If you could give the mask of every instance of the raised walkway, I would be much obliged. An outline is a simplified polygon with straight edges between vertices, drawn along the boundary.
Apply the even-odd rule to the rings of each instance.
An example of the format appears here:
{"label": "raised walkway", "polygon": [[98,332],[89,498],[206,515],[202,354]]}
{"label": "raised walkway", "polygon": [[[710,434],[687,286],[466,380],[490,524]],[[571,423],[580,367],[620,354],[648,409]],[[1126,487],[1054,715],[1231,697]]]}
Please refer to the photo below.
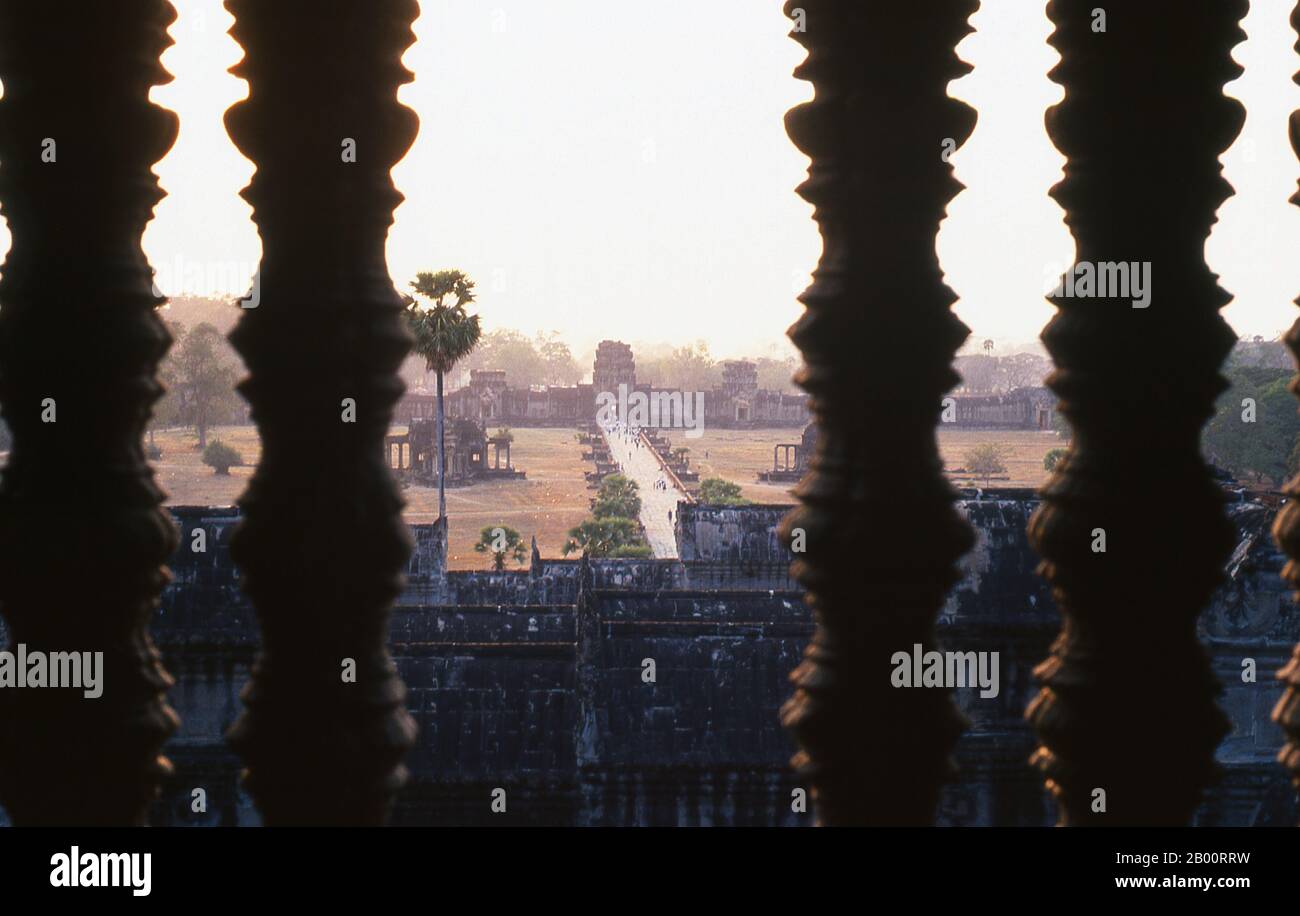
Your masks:
{"label": "raised walkway", "polygon": [[[690,501],[688,496],[671,476],[664,472],[651,446],[637,433],[632,433],[621,427],[602,428],[613,459],[619,467],[622,474],[637,483],[642,504],[640,520],[645,530],[648,542],[656,558],[677,559],[678,555],[673,522],[669,517],[670,511],[675,521],[678,501]],[[656,489],[655,483],[662,479],[668,482],[665,490]]]}

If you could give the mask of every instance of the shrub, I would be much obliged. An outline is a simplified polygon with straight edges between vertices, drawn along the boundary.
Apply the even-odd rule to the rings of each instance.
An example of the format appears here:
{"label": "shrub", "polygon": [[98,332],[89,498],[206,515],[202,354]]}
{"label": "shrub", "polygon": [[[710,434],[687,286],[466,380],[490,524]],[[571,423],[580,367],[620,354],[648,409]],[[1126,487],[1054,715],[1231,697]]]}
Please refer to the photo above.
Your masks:
{"label": "shrub", "polygon": [[230,466],[239,466],[243,464],[242,457],[239,452],[219,440],[214,440],[204,449],[202,459],[204,464],[214,468],[216,475],[228,475]]}
{"label": "shrub", "polygon": [[737,506],[750,504],[748,500],[741,497],[741,486],[737,483],[719,478],[707,478],[701,482],[698,496],[701,503],[709,505]]}
{"label": "shrub", "polygon": [[494,571],[504,571],[508,559],[513,559],[517,564],[522,565],[526,555],[521,534],[511,527],[500,525],[488,526],[481,529],[479,541],[472,547],[476,552],[485,553],[492,555]]}
{"label": "shrub", "polygon": [[1008,451],[1004,446],[993,443],[984,443],[975,446],[966,452],[965,458],[966,470],[973,476],[982,477],[986,487],[992,476],[1007,472],[1005,460],[1008,455]]}
{"label": "shrub", "polygon": [[626,556],[622,551],[632,548],[648,547],[641,538],[640,524],[629,518],[607,517],[586,520],[570,530],[561,552],[566,556],[574,552],[585,553],[592,557]]}
{"label": "shrub", "polygon": [[593,510],[593,515],[599,519],[612,519],[616,518],[637,519],[640,513],[642,504],[637,483],[621,474],[609,474],[601,482]]}

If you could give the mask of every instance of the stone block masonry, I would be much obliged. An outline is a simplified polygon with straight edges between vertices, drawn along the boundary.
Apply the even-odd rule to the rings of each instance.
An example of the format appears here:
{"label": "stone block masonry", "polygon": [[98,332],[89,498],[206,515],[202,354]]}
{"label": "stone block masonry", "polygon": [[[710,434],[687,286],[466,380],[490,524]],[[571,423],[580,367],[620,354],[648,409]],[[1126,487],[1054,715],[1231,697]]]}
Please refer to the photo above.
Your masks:
{"label": "stone block masonry", "polygon": [[[445,572],[439,529],[417,525],[407,586],[391,617],[389,645],[408,689],[407,708],[421,729],[407,762],[413,775],[392,816],[397,825],[803,825],[811,818],[792,809],[791,743],[777,716],[812,627],[801,593],[780,583],[790,556],[771,533],[786,506],[714,507],[684,506],[680,561],[534,559],[526,572]],[[1031,672],[1057,633],[1059,619],[1024,533],[1036,501],[1031,493],[987,493],[957,503],[978,534],[939,621],[940,650],[1000,653],[1000,692],[982,700],[976,688],[958,689],[956,699],[971,724],[956,750],[960,774],[943,796],[940,823],[964,825],[1047,825],[1055,815],[1026,759],[1035,744],[1022,712],[1037,688]],[[225,547],[237,510],[183,507],[173,510],[182,539],[151,631],[177,681],[168,696],[183,723],[165,750],[178,769],[154,810],[154,823],[177,825],[257,824],[257,814],[238,784],[239,764],[222,737],[237,715],[260,634]],[[1231,825],[1294,824],[1296,809],[1285,775],[1273,761],[1282,737],[1267,715],[1280,690],[1270,677],[1300,635],[1300,616],[1279,576],[1283,559],[1267,534],[1274,510],[1243,501],[1228,508],[1241,536],[1224,584],[1201,619],[1202,637],[1226,691],[1221,702],[1234,727],[1218,750],[1225,779],[1208,793],[1198,823]],[[208,810],[196,814],[190,805],[194,788],[205,789]],[[492,791],[506,789],[506,812],[491,811]],[[1257,663],[1257,682],[1241,678],[1245,658]],[[728,587],[699,586],[725,578]]]}

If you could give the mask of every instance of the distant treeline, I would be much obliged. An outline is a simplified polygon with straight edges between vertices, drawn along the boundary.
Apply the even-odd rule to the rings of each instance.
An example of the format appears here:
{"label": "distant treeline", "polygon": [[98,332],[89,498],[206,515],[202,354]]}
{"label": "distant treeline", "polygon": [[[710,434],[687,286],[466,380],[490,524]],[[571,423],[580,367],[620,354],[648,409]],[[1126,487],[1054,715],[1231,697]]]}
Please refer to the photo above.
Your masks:
{"label": "distant treeline", "polygon": [[[529,337],[513,329],[499,329],[485,333],[476,349],[456,367],[451,385],[455,388],[467,383],[471,370],[505,370],[510,386],[521,388],[537,386],[570,386],[590,377],[594,352],[585,353],[577,360],[556,331]],[[660,387],[698,391],[722,386],[724,361],[712,357],[704,341],[677,347],[660,344],[634,344],[636,380]],[[785,392],[797,391],[791,379],[800,364],[794,357],[784,359],[758,358],[749,360],[756,364],[759,388]],[[402,368],[409,386],[427,385],[423,361],[412,359]]]}
{"label": "distant treeline", "polygon": [[1238,341],[1222,372],[1230,386],[1217,400],[1215,413],[1203,432],[1202,449],[1206,459],[1243,482],[1261,486],[1277,487],[1300,469],[1300,417],[1297,413],[1298,402],[1288,389],[1295,371],[1294,362],[1283,342],[1256,339]]}
{"label": "distant treeline", "polygon": [[[590,378],[594,350],[575,355],[555,330],[531,336],[510,328],[485,332],[475,350],[456,366],[449,383],[452,389],[467,383],[470,370],[505,370],[512,387],[569,386]],[[637,381],[680,390],[705,390],[722,385],[723,360],[712,357],[706,342],[698,341],[680,346],[658,343],[633,343]],[[160,313],[165,321],[184,330],[207,325],[226,336],[242,314],[234,300],[184,296],[173,298]],[[794,356],[783,358],[747,358],[756,364],[759,388],[790,393],[800,390],[791,381],[800,364]],[[422,357],[410,356],[400,371],[408,386],[433,388]],[[217,354],[222,363],[239,367],[238,357],[227,347]],[[173,344],[173,356],[180,342]]]}
{"label": "distant treeline", "polygon": [[[717,360],[710,355],[707,344],[698,340],[695,344],[672,348],[666,346],[634,348],[637,356],[636,374],[638,382],[649,382],[658,387],[688,391],[701,391],[721,387],[723,380],[723,364],[728,360]],[[758,388],[792,394],[799,390],[792,379],[800,366],[800,361],[792,356],[784,358],[758,357],[744,357],[756,365]]]}
{"label": "distant treeline", "polygon": [[[473,352],[456,364],[451,382],[451,388],[459,387],[467,381],[471,370],[506,370],[508,383],[513,387],[522,388],[548,385],[567,386],[576,384],[585,373],[574,358],[567,344],[562,341],[558,332],[540,333],[533,339],[511,328],[484,332]],[[420,383],[426,387],[426,364],[421,357],[408,358],[402,370],[409,387]]]}
{"label": "distant treeline", "polygon": [[1051,362],[1047,357],[1031,353],[1019,353],[1006,356],[997,356],[982,354],[959,355],[953,363],[963,382],[957,391],[973,394],[987,394],[1004,393],[1018,388],[1042,386],[1045,378],[1052,368]]}

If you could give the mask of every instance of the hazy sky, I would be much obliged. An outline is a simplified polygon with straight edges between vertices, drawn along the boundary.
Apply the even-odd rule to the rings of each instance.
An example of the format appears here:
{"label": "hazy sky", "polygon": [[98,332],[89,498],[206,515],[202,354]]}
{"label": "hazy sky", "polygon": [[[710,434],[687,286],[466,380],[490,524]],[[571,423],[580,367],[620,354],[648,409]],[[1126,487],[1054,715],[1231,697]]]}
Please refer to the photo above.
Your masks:
{"label": "hazy sky", "polygon": [[[388,248],[391,273],[400,288],[419,270],[458,266],[477,279],[484,326],[560,330],[578,352],[604,337],[678,344],[705,338],[716,356],[756,354],[787,346],[783,332],[802,310],[794,296],[805,286],[821,247],[809,207],[794,192],[808,164],[784,134],[783,113],[811,93],[789,74],[803,57],[777,0],[674,0],[645,4],[589,0],[425,0],[405,62],[417,77],[400,95],[421,116],[421,134],[393,174],[407,201],[398,209]],[[1057,56],[1044,42],[1051,29],[1040,1],[986,0],[959,52],[977,69],[949,90],[980,110],[976,132],[952,158],[966,190],[953,201],[937,250],[976,340],[994,336],[1002,344],[1033,340],[1054,311],[1041,295],[1071,256],[1071,244],[1057,205],[1046,195],[1063,162],[1043,132],[1043,112],[1061,93],[1045,76]],[[236,196],[253,170],[224,135],[223,110],[245,94],[244,84],[224,71],[240,57],[221,0],[172,0],[180,13],[164,63],[177,79],[153,92],[156,101],[181,115],[181,138],[156,170],[167,193],[144,242],[165,292],[242,293],[260,250],[247,205]],[[1206,253],[1235,300],[1224,312],[1238,333],[1273,335],[1291,323],[1300,283],[1300,211],[1287,203],[1300,169],[1286,141],[1286,115],[1300,104],[1288,0],[1253,0],[1237,56],[1247,73],[1227,89],[1250,109],[1243,134],[1223,160],[1238,195],[1224,206]]]}

